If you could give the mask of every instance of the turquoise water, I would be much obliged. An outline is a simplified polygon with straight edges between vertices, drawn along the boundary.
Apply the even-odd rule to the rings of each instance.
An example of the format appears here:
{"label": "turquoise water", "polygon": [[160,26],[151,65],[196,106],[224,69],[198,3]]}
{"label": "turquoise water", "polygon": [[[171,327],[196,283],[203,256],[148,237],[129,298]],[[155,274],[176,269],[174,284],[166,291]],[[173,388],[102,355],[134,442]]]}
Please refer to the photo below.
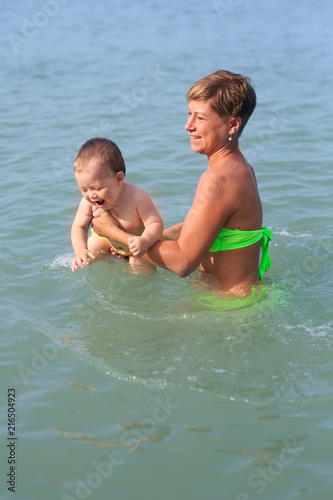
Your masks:
{"label": "turquoise water", "polygon": [[[333,36],[331,28],[333,4],[327,0],[289,3],[285,0],[158,2],[47,0],[22,2],[1,5],[1,183],[2,201],[1,304],[1,498],[35,499],[194,500],[267,500],[329,500],[332,494],[333,387],[332,282],[332,124]],[[184,127],[187,115],[184,93],[195,80],[220,67],[252,76],[258,96],[258,106],[243,134],[241,147],[256,171],[264,209],[264,223],[275,233],[271,251],[273,264],[256,299],[222,299],[199,284],[195,273],[184,280],[161,269],[152,276],[136,275],[123,263],[110,258],[72,274],[70,267],[71,254],[70,228],[80,196],[72,173],[76,151],[87,138],[102,134],[115,140],[124,153],[129,180],[149,191],[167,226],[183,220],[191,204],[198,179],[206,166],[206,158],[192,154]],[[8,490],[10,447],[7,417],[9,388],[16,389],[15,494]]]}

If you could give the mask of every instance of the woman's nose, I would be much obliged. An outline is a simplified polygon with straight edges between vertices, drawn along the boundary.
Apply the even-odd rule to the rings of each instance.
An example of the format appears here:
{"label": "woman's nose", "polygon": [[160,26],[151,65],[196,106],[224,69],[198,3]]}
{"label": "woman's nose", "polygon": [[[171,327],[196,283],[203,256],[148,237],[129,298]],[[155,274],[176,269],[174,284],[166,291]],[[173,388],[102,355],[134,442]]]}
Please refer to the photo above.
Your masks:
{"label": "woman's nose", "polygon": [[184,127],[186,131],[187,130],[193,129],[194,123],[192,120],[192,116],[189,116],[187,122]]}

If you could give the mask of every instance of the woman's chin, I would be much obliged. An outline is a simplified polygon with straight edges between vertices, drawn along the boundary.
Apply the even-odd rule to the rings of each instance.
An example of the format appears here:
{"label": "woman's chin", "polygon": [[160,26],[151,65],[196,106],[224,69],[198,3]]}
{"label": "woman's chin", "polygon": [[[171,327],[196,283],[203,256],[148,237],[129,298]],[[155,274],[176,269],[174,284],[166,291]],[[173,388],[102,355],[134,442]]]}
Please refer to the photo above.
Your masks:
{"label": "woman's chin", "polygon": [[191,148],[193,152],[198,153],[202,153],[202,151],[199,145],[200,144],[192,143],[191,141]]}

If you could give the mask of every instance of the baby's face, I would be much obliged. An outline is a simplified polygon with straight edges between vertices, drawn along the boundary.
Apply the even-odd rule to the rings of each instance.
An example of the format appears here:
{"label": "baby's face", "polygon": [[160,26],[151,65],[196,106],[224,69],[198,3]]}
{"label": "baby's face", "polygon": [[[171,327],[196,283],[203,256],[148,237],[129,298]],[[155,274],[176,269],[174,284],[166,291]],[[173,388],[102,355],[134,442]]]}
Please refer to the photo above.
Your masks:
{"label": "baby's face", "polygon": [[124,178],[124,175],[121,171],[116,174],[107,168],[99,166],[91,166],[88,171],[75,172],[75,177],[84,198],[90,203],[106,210],[113,208],[119,196]]}

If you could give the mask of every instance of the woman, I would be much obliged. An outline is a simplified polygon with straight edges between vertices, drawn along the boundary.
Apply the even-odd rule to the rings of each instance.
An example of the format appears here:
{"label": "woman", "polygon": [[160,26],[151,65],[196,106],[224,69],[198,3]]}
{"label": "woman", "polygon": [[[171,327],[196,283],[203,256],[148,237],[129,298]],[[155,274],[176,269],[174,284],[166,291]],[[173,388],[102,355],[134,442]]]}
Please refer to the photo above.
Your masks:
{"label": "woman", "polygon": [[[250,294],[250,286],[258,282],[269,267],[268,245],[273,236],[268,228],[262,228],[262,208],[254,172],[240,151],[238,141],[241,134],[256,105],[256,94],[247,77],[226,71],[217,71],[194,83],[186,94],[189,115],[185,128],[189,134],[192,151],[205,155],[208,159],[208,167],[199,180],[193,204],[184,222],[165,230],[163,241],[159,241],[148,250],[145,256],[150,261],[183,277],[187,276],[200,265],[202,271],[214,277],[222,291],[237,294]],[[98,233],[112,237],[112,217],[106,213],[101,217],[93,220],[93,227]],[[260,246],[262,246],[263,255],[259,268]]]}

